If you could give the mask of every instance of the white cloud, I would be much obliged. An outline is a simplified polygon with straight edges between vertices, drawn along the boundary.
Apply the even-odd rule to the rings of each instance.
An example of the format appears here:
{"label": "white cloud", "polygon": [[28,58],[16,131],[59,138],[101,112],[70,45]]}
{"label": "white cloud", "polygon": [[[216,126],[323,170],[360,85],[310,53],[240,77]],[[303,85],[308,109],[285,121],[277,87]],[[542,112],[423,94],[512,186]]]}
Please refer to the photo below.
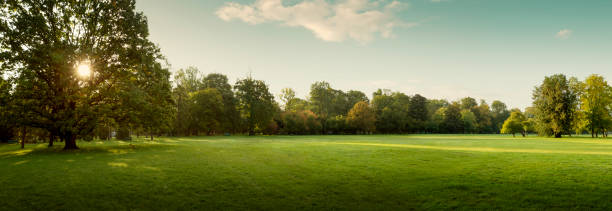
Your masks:
{"label": "white cloud", "polygon": [[416,25],[402,22],[395,17],[395,13],[406,7],[407,3],[402,3],[396,0],[344,0],[333,3],[323,0],[304,0],[296,4],[288,6],[284,5],[282,0],[256,0],[253,4],[227,3],[216,11],[216,15],[223,20],[228,21],[236,19],[251,24],[258,24],[268,22],[279,22],[285,25],[293,27],[302,27],[312,31],[315,36],[325,41],[340,42],[348,39],[352,39],[362,43],[366,43],[372,40],[377,34],[384,38],[388,38],[393,37],[393,29],[400,26],[409,27]]}
{"label": "white cloud", "polygon": [[555,37],[559,39],[563,40],[567,39],[572,35],[573,31],[568,29],[564,29],[560,30],[560,31],[556,33]]}

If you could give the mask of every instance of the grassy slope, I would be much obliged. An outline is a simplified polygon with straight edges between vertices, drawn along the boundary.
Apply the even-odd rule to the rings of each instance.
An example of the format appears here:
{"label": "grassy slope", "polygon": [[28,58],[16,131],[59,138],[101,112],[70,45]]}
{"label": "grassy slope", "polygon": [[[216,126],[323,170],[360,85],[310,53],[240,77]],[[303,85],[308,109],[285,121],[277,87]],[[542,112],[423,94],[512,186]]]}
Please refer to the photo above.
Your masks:
{"label": "grassy slope", "polygon": [[525,139],[491,135],[476,136],[428,135],[407,136],[300,136],[167,138],[157,142],[137,141],[132,148],[127,142],[80,142],[81,151],[63,152],[60,145],[49,150],[43,145],[27,145],[25,150],[19,150],[17,145],[0,145],[0,208],[9,210],[22,209],[55,209],[68,208],[79,209],[199,209],[241,208],[262,209],[390,209],[415,208],[420,209],[463,208],[543,208],[612,209],[612,142],[587,138],[567,138],[559,140],[538,138]]}

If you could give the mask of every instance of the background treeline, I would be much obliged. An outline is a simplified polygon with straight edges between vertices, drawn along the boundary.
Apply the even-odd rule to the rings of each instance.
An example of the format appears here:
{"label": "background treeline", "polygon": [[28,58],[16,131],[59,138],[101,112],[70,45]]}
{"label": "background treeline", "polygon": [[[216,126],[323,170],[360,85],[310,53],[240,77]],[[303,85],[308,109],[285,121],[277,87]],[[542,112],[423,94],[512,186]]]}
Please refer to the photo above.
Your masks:
{"label": "background treeline", "polygon": [[[37,1],[4,1],[0,6],[0,98],[0,141],[19,139],[22,144],[26,142],[47,141],[51,147],[56,140],[65,142],[64,149],[77,149],[76,140],[109,139],[113,137],[124,140],[143,135],[151,138],[162,135],[179,136],[241,134],[346,134],[459,133],[537,133],[543,136],[560,137],[565,134],[590,132],[594,137],[606,135],[611,126],[611,88],[603,77],[594,74],[583,81],[561,75],[548,76],[533,92],[533,106],[522,111],[515,109],[510,110],[500,101],[487,102],[468,97],[452,102],[441,99],[428,99],[418,94],[411,95],[379,89],[370,96],[360,91],[335,89],[325,81],[312,83],[307,99],[298,98],[292,89],[286,87],[276,101],[265,82],[248,76],[231,85],[224,74],[202,74],[195,68],[180,69],[172,76],[160,49],[150,41],[146,15],[135,11],[135,0],[100,0],[96,1],[45,1],[44,5]],[[91,73],[78,74],[76,70],[83,65],[91,68]]]}
{"label": "background treeline", "polygon": [[282,89],[277,102],[264,82],[250,77],[240,80],[233,85],[229,84],[227,77],[217,73],[203,75],[194,67],[178,70],[174,76],[173,96],[176,102],[176,114],[170,134],[178,136],[197,135],[213,135],[237,133],[252,134],[291,134],[295,135],[318,134],[365,134],[376,133],[391,134],[414,133],[499,133],[504,121],[511,114],[505,104],[495,100],[490,106],[486,101],[467,97],[455,102],[437,99],[428,99],[418,94],[412,96],[388,90],[379,90],[373,93],[371,99],[363,92],[353,90],[345,91],[335,89],[327,82],[312,83],[308,99],[297,98],[293,89],[289,88]]}

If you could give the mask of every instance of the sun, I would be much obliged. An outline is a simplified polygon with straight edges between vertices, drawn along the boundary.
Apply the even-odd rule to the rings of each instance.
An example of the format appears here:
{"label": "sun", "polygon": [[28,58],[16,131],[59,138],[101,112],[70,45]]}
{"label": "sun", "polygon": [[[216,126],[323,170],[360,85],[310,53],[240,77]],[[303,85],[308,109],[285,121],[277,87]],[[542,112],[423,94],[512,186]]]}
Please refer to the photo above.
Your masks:
{"label": "sun", "polygon": [[89,64],[87,63],[82,63],[78,65],[77,70],[77,74],[82,77],[89,77],[91,73],[91,68]]}

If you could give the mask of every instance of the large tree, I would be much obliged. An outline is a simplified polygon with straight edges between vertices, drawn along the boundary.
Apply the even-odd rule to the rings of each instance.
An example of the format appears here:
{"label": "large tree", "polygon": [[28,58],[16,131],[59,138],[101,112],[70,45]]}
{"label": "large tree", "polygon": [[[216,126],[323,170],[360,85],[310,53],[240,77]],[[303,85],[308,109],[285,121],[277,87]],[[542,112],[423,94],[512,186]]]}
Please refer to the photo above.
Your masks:
{"label": "large tree", "polygon": [[321,122],[322,126],[322,133],[326,133],[326,119],[334,117],[338,115],[346,115],[348,111],[352,106],[350,100],[355,101],[354,97],[357,98],[364,97],[357,93],[353,93],[350,97],[347,94],[340,90],[333,89],[328,82],[322,81],[320,82],[316,82],[311,85],[310,96],[310,106],[312,111],[316,114]]}
{"label": "large tree", "polygon": [[249,76],[247,78],[237,81],[234,87],[239,104],[238,105],[242,114],[242,116],[245,121],[246,129],[249,135],[254,135],[256,129],[262,129],[268,125],[277,109],[274,100],[274,96],[270,93],[267,85],[262,80],[256,80]]}
{"label": "large tree", "polygon": [[539,135],[553,136],[559,139],[564,134],[570,133],[571,130],[577,103],[577,97],[574,90],[571,90],[568,80],[565,75],[558,74],[546,77],[540,86],[536,87],[533,93],[533,104],[536,110],[536,122]]}
{"label": "large tree", "polygon": [[202,86],[202,81],[200,78],[200,74],[198,69],[194,67],[189,67],[185,69],[179,69],[174,75],[174,80],[173,97],[176,103],[175,110],[175,115],[172,135],[189,135],[192,133],[192,129],[190,129],[190,123],[193,117],[190,112],[190,108],[192,108],[191,101],[190,93],[198,91]]}
{"label": "large tree", "polygon": [[588,127],[591,133],[592,137],[597,137],[598,133],[603,133],[608,125],[608,120],[611,114],[608,105],[612,104],[612,96],[610,96],[610,87],[607,82],[602,76],[596,75],[591,75],[585,80],[583,88],[580,98],[581,102],[581,109],[584,113],[584,120],[586,120],[586,127]]}
{"label": "large tree", "polygon": [[229,84],[227,76],[217,73],[211,73],[204,77],[202,81],[202,88],[213,88],[217,90],[221,94],[224,107],[222,111],[222,115],[221,128],[226,132],[234,132],[239,126],[239,114],[237,108],[237,99],[236,99],[231,85]]}
{"label": "large tree", "polygon": [[[44,128],[60,136],[65,142],[65,149],[77,149],[76,142],[77,137],[91,133],[99,120],[101,112],[106,111],[120,100],[116,97],[124,90],[116,88],[134,81],[144,79],[139,75],[154,70],[150,68],[152,55],[157,54],[158,48],[148,40],[147,18],[141,13],[135,11],[135,0],[72,1],[62,0],[6,0],[0,6],[0,40],[0,60],[2,64],[1,71],[11,71],[15,76],[18,89],[15,95],[22,108],[27,108],[22,115],[25,124],[34,127]],[[77,74],[77,67],[88,67],[93,71],[81,71]]]}

